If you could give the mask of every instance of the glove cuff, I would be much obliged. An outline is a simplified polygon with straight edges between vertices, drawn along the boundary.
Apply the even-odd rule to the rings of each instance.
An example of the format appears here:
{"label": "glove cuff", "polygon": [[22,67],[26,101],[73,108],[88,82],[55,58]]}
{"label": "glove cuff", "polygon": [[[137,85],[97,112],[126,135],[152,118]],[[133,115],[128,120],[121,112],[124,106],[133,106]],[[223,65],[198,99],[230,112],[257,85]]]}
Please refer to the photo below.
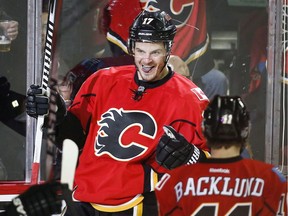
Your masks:
{"label": "glove cuff", "polygon": [[26,210],[25,212],[24,207],[20,199],[21,198],[14,198],[10,204],[5,208],[5,214],[3,215],[12,216],[27,215]]}
{"label": "glove cuff", "polygon": [[205,153],[194,145],[194,148],[192,148],[191,155],[186,163],[186,164],[190,165],[188,164],[194,164],[200,161],[202,161],[207,158]]}

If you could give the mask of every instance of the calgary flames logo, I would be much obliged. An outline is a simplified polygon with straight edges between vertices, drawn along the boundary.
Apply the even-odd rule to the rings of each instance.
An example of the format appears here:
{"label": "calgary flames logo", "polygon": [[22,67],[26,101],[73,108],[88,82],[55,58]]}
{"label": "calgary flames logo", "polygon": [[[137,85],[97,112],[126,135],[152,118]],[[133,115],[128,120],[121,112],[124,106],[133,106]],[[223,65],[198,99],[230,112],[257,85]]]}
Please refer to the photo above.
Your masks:
{"label": "calgary flames logo", "polygon": [[[140,3],[141,1],[142,8],[148,11],[159,11],[160,9],[164,11],[171,16],[171,17],[174,21],[177,28],[180,28],[186,25],[188,21],[192,15],[194,6],[197,1],[193,0],[169,0],[171,1],[163,0],[141,0]],[[200,0],[198,4],[202,4],[200,2]]]}
{"label": "calgary flames logo", "polygon": [[148,0],[145,4],[144,8],[146,11],[153,12],[160,11],[159,7],[158,9],[157,6],[155,7],[156,6],[152,4],[155,3],[157,5],[158,2],[155,0]]}
{"label": "calgary flames logo", "polygon": [[[123,161],[127,161],[137,157],[144,154],[148,148],[146,142],[146,146],[142,143],[140,141],[136,142],[136,137],[142,137],[146,139],[154,139],[156,135],[157,130],[157,126],[155,120],[149,113],[141,111],[124,111],[122,108],[118,109],[112,108],[105,113],[101,116],[101,120],[98,121],[98,125],[100,126],[96,140],[95,147],[95,155],[100,156],[106,154],[112,157],[117,160]],[[124,137],[128,135],[128,130],[134,127],[138,128],[137,129],[137,134],[133,134],[129,135],[130,140],[134,140],[128,143],[123,143]]]}

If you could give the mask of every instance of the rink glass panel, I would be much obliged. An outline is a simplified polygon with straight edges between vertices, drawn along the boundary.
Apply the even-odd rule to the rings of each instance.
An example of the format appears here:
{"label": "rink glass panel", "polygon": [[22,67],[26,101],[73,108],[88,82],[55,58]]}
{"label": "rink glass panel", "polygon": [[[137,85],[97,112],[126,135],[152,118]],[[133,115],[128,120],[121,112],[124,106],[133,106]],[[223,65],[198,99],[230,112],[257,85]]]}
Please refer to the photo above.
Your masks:
{"label": "rink glass panel", "polygon": [[[12,20],[16,20],[19,24],[19,32],[16,39],[11,42],[10,51],[4,52],[0,52],[0,76],[6,78],[10,84],[10,90],[8,94],[2,95],[4,91],[2,91],[0,105],[0,167],[0,180],[25,180],[27,164],[26,162],[27,156],[26,152],[27,148],[26,129],[25,97],[27,85],[27,73],[28,69],[27,60],[29,56],[27,39],[28,35],[27,20],[28,20],[27,13],[28,2],[25,0],[11,0],[7,1],[1,1],[1,6],[5,12]],[[2,12],[0,19],[6,18],[5,17]]]}
{"label": "rink glass panel", "polygon": [[[278,1],[269,1],[269,5],[266,5],[266,0],[260,1],[251,1],[243,5],[243,1],[231,0],[207,0],[208,10],[207,8],[208,30],[211,41],[210,45],[213,52],[216,68],[225,73],[229,80],[230,86],[228,94],[233,95],[248,95],[250,78],[249,67],[251,60],[251,54],[252,38],[258,27],[266,22],[269,37],[261,36],[258,40],[267,40],[267,71],[264,88],[248,101],[248,106],[252,116],[252,128],[250,142],[252,152],[254,158],[277,165],[285,172],[287,151],[287,131],[285,122],[287,126],[287,84],[283,86],[284,82],[280,82],[283,65],[282,57],[283,53],[282,32],[282,3]],[[36,120],[25,115],[25,97],[28,87],[33,83],[40,84],[42,73],[42,36],[42,31],[45,27],[45,5],[48,1],[16,0],[4,1],[12,5],[11,16],[19,22],[19,34],[16,40],[12,42],[11,52],[0,53],[1,71],[1,76],[6,76],[11,85],[10,102],[17,100],[20,105],[11,110],[5,108],[6,115],[2,119],[0,123],[1,166],[5,167],[6,173],[2,179],[7,180],[21,180],[29,182],[31,178],[31,170],[33,158],[33,149],[35,137]],[[57,64],[53,67],[57,74],[59,83],[69,70],[85,58],[111,56],[111,51],[104,35],[97,30],[100,9],[96,6],[87,9],[85,14],[79,19],[72,21],[62,33],[57,46],[58,53]],[[46,180],[49,176],[51,166],[53,159],[47,152],[51,153],[51,146],[47,147],[47,142],[44,135],[42,148],[41,165],[41,179]],[[77,1],[73,0],[68,4],[63,4],[63,13],[73,10]],[[246,19],[254,13],[259,21],[254,23]],[[261,19],[261,14],[266,12],[266,6],[268,12],[266,21]],[[88,24],[83,29],[83,22]],[[1,107],[1,114],[5,109]]]}

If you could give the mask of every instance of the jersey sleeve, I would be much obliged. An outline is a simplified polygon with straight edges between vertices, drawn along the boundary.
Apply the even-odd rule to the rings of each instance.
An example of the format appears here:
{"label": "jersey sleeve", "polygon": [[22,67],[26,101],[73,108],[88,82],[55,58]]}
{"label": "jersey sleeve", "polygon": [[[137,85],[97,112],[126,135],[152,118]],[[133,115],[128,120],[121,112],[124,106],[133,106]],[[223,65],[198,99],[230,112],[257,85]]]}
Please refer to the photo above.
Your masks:
{"label": "jersey sleeve", "polygon": [[[181,209],[177,204],[177,199],[175,191],[172,186],[173,185],[173,181],[172,176],[174,175],[178,176],[177,175],[174,170],[167,173],[166,173],[156,185],[155,192],[157,200],[158,206],[158,211],[159,215],[163,215],[178,216],[184,215]],[[179,196],[182,194],[178,194]]]}
{"label": "jersey sleeve", "polygon": [[99,88],[99,76],[103,70],[99,70],[98,72],[93,74],[83,83],[75,97],[73,104],[69,107],[68,111],[69,111],[75,115],[80,121],[83,129],[85,130],[86,129],[92,114],[94,105],[96,100],[96,95]]}
{"label": "jersey sleeve", "polygon": [[209,100],[206,96],[201,89],[196,86],[189,91],[191,92],[183,102],[182,109],[178,112],[184,112],[183,118],[185,121],[179,119],[174,121],[171,125],[176,131],[184,136],[189,143],[193,144],[200,149],[204,151],[210,151],[206,144],[206,140],[203,134],[202,129],[203,112],[207,106],[209,102]]}
{"label": "jersey sleeve", "polygon": [[[173,127],[177,132],[184,136],[189,143],[194,145],[203,152],[203,159],[204,157],[204,153],[206,158],[211,156],[209,155],[210,150],[206,144],[206,140],[202,132],[202,128],[203,112],[205,108],[208,104],[209,100],[202,91],[202,90],[195,85],[194,86],[184,87],[188,93],[180,99],[174,102],[175,106],[177,106],[177,110],[173,111],[174,116],[176,116],[172,122],[169,122],[169,125]],[[151,166],[158,172],[163,173],[167,171],[164,167],[161,166],[154,160],[155,156],[154,156],[147,162]],[[193,92],[194,90],[197,94],[198,92],[198,96]]]}
{"label": "jersey sleeve", "polygon": [[271,214],[271,209],[273,210],[275,215],[287,215],[287,195],[288,183],[283,174],[276,167],[272,167],[266,172],[271,172],[266,174],[266,176],[270,176],[266,179],[266,189],[264,192],[264,201],[266,205],[269,207],[264,209],[263,215],[267,215]]}

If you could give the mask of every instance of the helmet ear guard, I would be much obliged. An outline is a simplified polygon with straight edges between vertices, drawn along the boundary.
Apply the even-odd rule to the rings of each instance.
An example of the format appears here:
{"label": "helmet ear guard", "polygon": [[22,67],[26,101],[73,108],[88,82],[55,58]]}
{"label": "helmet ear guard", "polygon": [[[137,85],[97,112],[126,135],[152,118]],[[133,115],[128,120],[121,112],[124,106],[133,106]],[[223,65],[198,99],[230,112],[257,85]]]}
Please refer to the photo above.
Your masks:
{"label": "helmet ear guard", "polygon": [[130,29],[129,34],[129,38],[127,42],[127,47],[129,55],[134,55],[135,42],[163,42],[169,57],[172,46],[174,37],[176,33],[176,26],[172,22],[171,17],[164,11],[155,11],[151,12],[146,10],[144,10],[136,17]]}
{"label": "helmet ear guard", "polygon": [[202,125],[203,132],[208,141],[217,142],[228,142],[232,141],[241,142],[245,142],[249,136],[250,128],[250,121],[249,114],[246,109],[246,107],[240,97],[236,96],[222,96],[216,95],[210,103],[207,108],[204,112],[204,117]]}
{"label": "helmet ear guard", "polygon": [[131,41],[131,40],[129,37],[127,43],[127,48],[128,52],[130,55],[134,55],[135,41]]}

